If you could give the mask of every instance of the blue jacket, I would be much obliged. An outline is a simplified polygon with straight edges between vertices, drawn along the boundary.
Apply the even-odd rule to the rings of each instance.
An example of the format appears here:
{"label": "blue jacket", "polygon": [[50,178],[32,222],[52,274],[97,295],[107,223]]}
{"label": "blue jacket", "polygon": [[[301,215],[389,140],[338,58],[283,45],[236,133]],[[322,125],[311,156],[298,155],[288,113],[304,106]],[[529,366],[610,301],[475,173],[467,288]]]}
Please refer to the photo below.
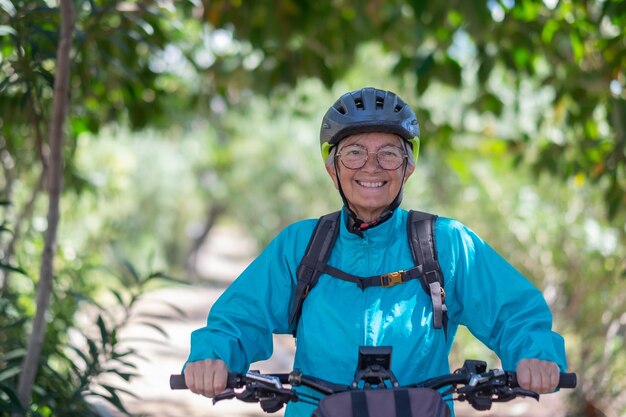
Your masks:
{"label": "blue jacket", "polygon": [[[323,275],[305,300],[297,334],[294,369],[338,383],[350,384],[356,368],[358,345],[393,345],[392,370],[402,386],[449,372],[448,355],[459,324],[467,326],[473,335],[498,354],[505,370],[514,370],[521,359],[534,358],[554,361],[565,372],[566,366],[563,338],[551,330],[552,316],[542,294],[527,280],[478,236],[458,221],[439,217],[435,224],[435,236],[438,258],[444,278],[449,321],[447,341],[442,330],[433,328],[431,301],[416,279],[390,288],[371,287],[362,291],[353,283]],[[272,333],[291,333],[288,322],[296,283],[296,271],[316,223],[315,219],[294,223],[282,231],[233,283],[212,307],[205,327],[192,332],[189,362],[206,359],[223,359],[231,371],[246,371],[252,362],[268,359],[273,351]],[[345,209],[340,233],[328,263],[333,266],[357,276],[370,276],[411,268],[413,263],[407,238],[407,212],[398,208],[390,220],[365,232],[363,239],[347,230]],[[315,407],[301,402],[288,404],[286,416],[310,416]]]}

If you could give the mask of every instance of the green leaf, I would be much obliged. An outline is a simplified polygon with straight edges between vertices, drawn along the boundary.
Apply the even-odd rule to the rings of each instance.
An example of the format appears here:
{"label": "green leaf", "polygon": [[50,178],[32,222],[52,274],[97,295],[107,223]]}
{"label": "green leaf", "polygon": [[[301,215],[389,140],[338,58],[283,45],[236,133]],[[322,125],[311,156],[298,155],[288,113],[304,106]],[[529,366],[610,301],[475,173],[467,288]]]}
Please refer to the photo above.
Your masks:
{"label": "green leaf", "polygon": [[111,369],[106,371],[117,375],[126,381],[130,381],[130,379],[135,377],[139,375],[139,373],[129,372],[125,372],[115,369]]}
{"label": "green leaf", "polygon": [[21,371],[21,367],[19,366],[13,366],[15,367],[10,367],[0,372],[0,382],[1,382],[19,374]]}
{"label": "green leaf", "polygon": [[178,318],[169,315],[163,314],[147,313],[139,312],[138,317],[153,319],[166,321],[170,320],[174,320]]}
{"label": "green leaf", "polygon": [[12,1],[6,0],[0,0],[0,8],[11,17],[15,17],[16,11],[15,6],[14,6]]}
{"label": "green leaf", "polygon": [[541,37],[542,41],[546,44],[550,44],[552,42],[554,34],[559,31],[559,24],[556,20],[552,19],[545,24],[541,33]]}
{"label": "green leaf", "polygon": [[187,317],[187,316],[186,312],[177,306],[169,302],[165,301],[162,302],[162,303],[172,309],[181,317]]}
{"label": "green leaf", "polygon": [[117,394],[118,392],[122,392],[134,398],[139,399],[140,397],[130,391],[126,389],[106,384],[99,385],[108,391],[112,394]]}
{"label": "green leaf", "polygon": [[3,269],[15,272],[23,275],[27,277],[29,276],[27,272],[23,269],[19,267],[10,265],[1,261],[0,262],[0,268]]}
{"label": "green leaf", "polygon": [[141,281],[140,276],[133,264],[129,261],[124,259],[121,262],[126,271],[131,277],[136,284],[140,284]]}
{"label": "green leaf", "polygon": [[109,334],[101,314],[99,314],[97,320],[97,325],[99,329],[101,338],[101,344],[103,351],[106,350],[106,347],[108,343],[108,338]]}
{"label": "green leaf", "polygon": [[8,398],[8,402],[3,401],[0,395],[0,410],[8,413],[13,412],[24,413],[24,409],[21,405],[21,403],[18,397],[16,392],[10,387],[0,384],[0,391],[4,392]]}
{"label": "green leaf", "polygon": [[579,35],[575,32],[570,32],[570,41],[574,58],[577,63],[581,64],[584,57],[584,48],[583,43]]}
{"label": "green leaf", "polygon": [[499,97],[492,93],[485,93],[476,99],[474,105],[482,112],[490,112],[497,116],[501,116],[504,106]]}
{"label": "green leaf", "polygon": [[71,345],[67,346],[76,353],[85,363],[86,366],[89,362],[89,360],[85,355],[82,350],[81,350],[75,346]]}
{"label": "green leaf", "polygon": [[446,55],[445,63],[441,68],[436,74],[437,78],[438,78],[443,82],[454,87],[460,87],[462,82],[462,69],[460,65],[457,61],[453,59]]}
{"label": "green leaf", "polygon": [[435,62],[434,57],[434,52],[432,52],[425,57],[418,60],[416,68],[416,74],[418,78],[422,76],[426,73],[430,71],[430,70],[433,66]]}
{"label": "green leaf", "polygon": [[66,293],[78,301],[84,301],[90,304],[95,306],[99,309],[104,311],[104,308],[91,297],[85,294],[71,290]]}
{"label": "green leaf", "polygon": [[186,285],[187,285],[191,284],[187,281],[173,277],[162,272],[156,272],[151,274],[144,280],[147,281],[154,279],[159,279],[164,281],[169,282]]}
{"label": "green leaf", "polygon": [[168,340],[169,336],[162,327],[150,322],[141,320],[136,321],[137,324],[141,324],[151,328],[155,330],[161,334],[166,338],[167,338]]}
{"label": "green leaf", "polygon": [[98,359],[99,355],[98,349],[95,343],[91,339],[87,339],[88,349],[89,347],[89,352],[91,357],[91,361],[88,361],[88,364],[90,364],[94,365],[98,363]]}
{"label": "green leaf", "polygon": [[4,224],[0,225],[0,233],[5,232],[12,234],[13,234],[13,231]]}
{"label": "green leaf", "polygon": [[9,361],[15,359],[24,357],[26,354],[26,349],[22,348],[18,348],[6,353],[2,357],[4,361]]}
{"label": "green leaf", "polygon": [[0,25],[0,36],[11,35],[16,35],[16,33],[15,29],[10,26],[2,25]]}
{"label": "green leaf", "polygon": [[120,292],[116,291],[118,290],[110,289],[111,292],[117,300],[121,306],[127,307],[126,306],[126,302],[125,302],[123,297]]}
{"label": "green leaf", "polygon": [[115,359],[121,358],[129,355],[133,355],[135,352],[135,350],[133,349],[128,349],[127,351],[121,352],[114,351],[112,355],[112,358]]}
{"label": "green leaf", "polygon": [[478,72],[478,79],[481,84],[486,84],[490,76],[495,64],[495,61],[492,56],[484,55],[479,67]]}
{"label": "green leaf", "polygon": [[113,394],[109,396],[102,394],[93,392],[88,395],[90,395],[100,397],[110,403],[114,406],[119,410],[127,415],[131,415],[125,408],[122,403],[118,395],[117,394]]}

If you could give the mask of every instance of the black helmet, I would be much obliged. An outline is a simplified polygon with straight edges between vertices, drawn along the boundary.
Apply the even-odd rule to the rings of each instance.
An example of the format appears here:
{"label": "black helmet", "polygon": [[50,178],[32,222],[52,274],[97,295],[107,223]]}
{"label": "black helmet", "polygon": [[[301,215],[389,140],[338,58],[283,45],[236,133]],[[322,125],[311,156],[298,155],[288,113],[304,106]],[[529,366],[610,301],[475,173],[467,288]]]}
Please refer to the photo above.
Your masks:
{"label": "black helmet", "polygon": [[397,134],[412,145],[414,159],[416,159],[419,152],[419,125],[415,114],[411,108],[400,98],[395,93],[374,88],[364,88],[343,95],[331,106],[324,116],[320,132],[320,145],[324,161],[328,157],[331,148],[336,145],[347,136],[360,133],[381,132]]}

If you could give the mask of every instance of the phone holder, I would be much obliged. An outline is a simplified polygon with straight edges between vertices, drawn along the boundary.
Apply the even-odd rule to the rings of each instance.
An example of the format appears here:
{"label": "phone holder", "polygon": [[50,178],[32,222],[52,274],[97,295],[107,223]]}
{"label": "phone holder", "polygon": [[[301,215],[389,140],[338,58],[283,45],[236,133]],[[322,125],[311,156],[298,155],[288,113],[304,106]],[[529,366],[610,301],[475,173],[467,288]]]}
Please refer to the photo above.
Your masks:
{"label": "phone holder", "polygon": [[398,382],[391,370],[391,364],[392,346],[359,346],[357,370],[352,384],[352,388],[357,388],[360,382],[363,381],[365,389],[376,388],[386,388],[386,381],[389,381],[393,387],[399,386]]}

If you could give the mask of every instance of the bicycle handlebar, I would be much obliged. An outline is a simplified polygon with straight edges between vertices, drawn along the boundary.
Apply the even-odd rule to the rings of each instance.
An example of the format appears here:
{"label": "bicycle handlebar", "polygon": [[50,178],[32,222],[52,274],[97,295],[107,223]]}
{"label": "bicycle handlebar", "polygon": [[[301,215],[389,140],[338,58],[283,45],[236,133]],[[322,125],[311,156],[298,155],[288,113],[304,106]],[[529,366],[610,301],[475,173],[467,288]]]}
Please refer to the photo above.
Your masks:
{"label": "bicycle handlebar", "polygon": [[[386,375],[379,383],[387,387],[386,381],[397,388],[397,382],[391,373],[380,373],[372,368],[368,376],[356,378],[351,385],[341,385],[303,374],[297,370],[287,374],[262,374],[256,371],[252,371],[245,374],[229,372],[227,380],[227,390],[214,396],[213,403],[226,399],[235,398],[247,402],[258,402],[265,412],[274,412],[290,401],[304,401],[301,393],[297,392],[293,387],[306,386],[321,394],[328,395],[360,390],[358,381],[362,381],[367,389],[372,380],[366,379]],[[487,371],[485,361],[466,361],[462,368],[453,373],[429,379],[420,383],[408,385],[400,388],[424,388],[436,390],[450,386],[442,396],[455,394],[453,401],[466,401],[477,410],[488,410],[494,402],[506,402],[518,397],[528,397],[539,400],[539,394],[519,387],[516,372],[494,369]],[[561,373],[557,388],[575,388],[577,381],[576,373]],[[187,389],[183,375],[170,375],[170,385],[172,389]],[[244,388],[235,392],[234,388]],[[315,398],[308,395],[304,397]],[[288,384],[289,388],[282,385]]]}
{"label": "bicycle handlebar", "polygon": [[[304,385],[319,391],[324,394],[330,394],[349,390],[350,386],[333,384],[314,377],[304,375],[296,371],[288,374],[268,374],[262,376],[269,376],[274,377],[281,383],[289,383],[293,385]],[[445,386],[460,383],[469,384],[472,375],[456,373],[433,378],[413,386],[430,388],[435,389]],[[250,377],[251,373],[245,374],[229,372],[227,382],[227,388],[240,388],[246,384]],[[575,388],[577,383],[577,377],[575,373],[560,373],[559,382],[557,388]],[[183,374],[170,375],[170,387],[172,390],[183,389],[188,389]],[[519,387],[517,380],[517,376],[515,372],[505,371],[511,388]],[[262,380],[267,383],[267,378]]]}

